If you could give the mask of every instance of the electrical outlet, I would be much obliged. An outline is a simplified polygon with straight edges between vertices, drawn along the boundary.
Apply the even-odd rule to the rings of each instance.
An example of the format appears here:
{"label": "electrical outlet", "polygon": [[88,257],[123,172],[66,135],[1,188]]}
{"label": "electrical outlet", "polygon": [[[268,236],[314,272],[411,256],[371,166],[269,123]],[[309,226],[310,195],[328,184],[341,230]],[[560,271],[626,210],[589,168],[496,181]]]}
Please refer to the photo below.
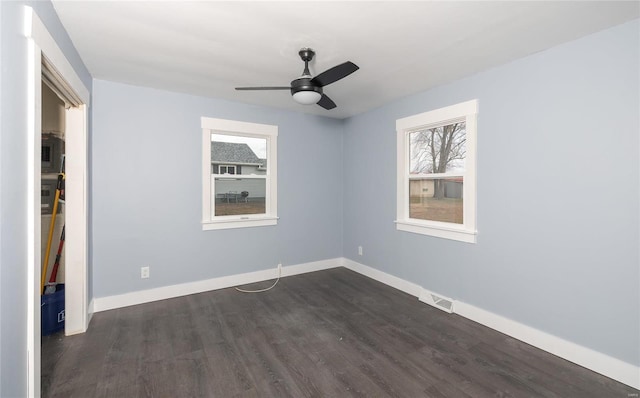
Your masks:
{"label": "electrical outlet", "polygon": [[358,253],[361,257],[363,254],[363,248],[362,246],[358,246]]}
{"label": "electrical outlet", "polygon": [[141,267],[141,278],[144,279],[149,278],[150,276],[150,267],[146,266],[148,267]]}

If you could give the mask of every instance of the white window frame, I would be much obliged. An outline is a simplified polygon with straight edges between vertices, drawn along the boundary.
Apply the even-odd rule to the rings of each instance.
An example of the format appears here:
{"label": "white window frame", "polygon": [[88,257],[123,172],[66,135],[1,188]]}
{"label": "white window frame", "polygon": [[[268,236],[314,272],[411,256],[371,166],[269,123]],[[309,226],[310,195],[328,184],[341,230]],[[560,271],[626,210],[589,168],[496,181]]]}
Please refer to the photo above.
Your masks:
{"label": "white window frame", "polygon": [[[277,225],[277,146],[278,126],[244,122],[231,120],[201,117],[202,135],[202,230],[212,230]],[[212,208],[213,199],[211,193],[213,175],[211,167],[211,134],[221,134],[266,139],[267,145],[267,170],[265,176],[259,176],[266,180],[265,214],[248,214],[229,216],[216,216]],[[242,178],[252,178],[252,175],[242,175]]]}
{"label": "white window frame", "polygon": [[[397,142],[397,217],[395,222],[397,230],[455,240],[470,243],[476,243],[477,232],[476,227],[476,198],[477,194],[476,177],[477,125],[478,100],[469,101],[423,113],[396,120]],[[466,121],[466,150],[463,192],[463,224],[418,219],[409,217],[410,144],[409,134],[422,129],[448,125],[460,121]],[[430,174],[429,177],[440,178],[448,177],[447,173]]]}
{"label": "white window frame", "polygon": [[[237,175],[236,171],[237,171],[236,167],[235,165],[221,164],[217,166],[219,171],[218,174],[222,174]],[[226,173],[220,173],[220,169],[223,167],[224,167],[226,171]],[[230,168],[232,168],[234,172],[233,173],[229,173]]]}

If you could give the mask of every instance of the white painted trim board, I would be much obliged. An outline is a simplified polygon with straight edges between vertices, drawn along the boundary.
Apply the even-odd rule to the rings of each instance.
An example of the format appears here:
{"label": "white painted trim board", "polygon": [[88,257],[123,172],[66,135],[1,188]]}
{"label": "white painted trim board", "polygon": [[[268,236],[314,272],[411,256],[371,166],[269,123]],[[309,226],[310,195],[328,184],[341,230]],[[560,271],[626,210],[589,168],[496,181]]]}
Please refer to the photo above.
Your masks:
{"label": "white painted trim board", "polygon": [[[574,363],[640,390],[640,368],[620,360],[541,331],[523,324],[460,301],[452,300],[454,313],[474,321]],[[175,285],[94,299],[90,305],[93,311],[97,312],[203,292],[274,279],[277,275],[277,269],[268,269],[259,271]],[[397,289],[417,298],[430,292],[416,284],[371,267],[346,258],[335,258],[326,260],[282,267],[282,277],[324,270],[341,266]]]}
{"label": "white painted trim board", "polygon": [[457,300],[454,306],[454,312],[464,317],[517,339],[545,351],[630,386],[640,390],[640,367],[627,363],[618,359],[547,333],[518,322]]}
{"label": "white painted trim board", "polygon": [[397,289],[415,297],[419,297],[423,288],[418,285],[400,278],[376,269],[351,260],[343,257],[342,265],[346,268]]}
{"label": "white painted trim board", "polygon": [[[93,300],[93,312],[98,312],[172,298],[209,291],[269,280],[277,278],[277,268],[263,270],[203,280],[128,293],[97,298]],[[341,258],[336,258],[288,266],[283,266],[281,274],[282,277],[323,270],[341,266]]]}
{"label": "white painted trim board", "polygon": [[[40,300],[41,247],[40,204],[40,196],[35,193],[40,191],[40,160],[41,118],[41,59],[44,55],[86,105],[90,104],[90,93],[35,11],[30,6],[23,6],[23,34],[27,41],[27,103],[26,114],[28,158],[28,208],[27,217],[28,233],[27,242],[29,249],[26,293],[27,291],[27,397],[39,397],[41,386],[40,377],[41,373]],[[73,283],[67,282],[65,293],[67,305],[65,327],[65,334],[84,332],[89,323],[86,311],[87,300],[86,287],[87,283],[86,240],[87,235],[86,146],[87,111],[84,105],[80,111],[67,112],[68,121],[67,128],[67,153],[71,155],[70,147],[73,147],[74,160],[67,156],[67,176],[72,175],[76,177],[74,183],[67,185],[66,229],[68,245],[65,249],[67,277],[74,275]],[[77,127],[70,131],[70,126]],[[78,280],[84,285],[77,285]]]}
{"label": "white painted trim board", "polygon": [[[640,390],[640,367],[634,365],[586,347],[574,343],[488,311],[460,301],[453,300],[453,312],[487,327],[493,329],[564,359]],[[345,258],[343,262],[344,267],[417,297],[421,296],[423,288],[415,284],[365,265]]]}

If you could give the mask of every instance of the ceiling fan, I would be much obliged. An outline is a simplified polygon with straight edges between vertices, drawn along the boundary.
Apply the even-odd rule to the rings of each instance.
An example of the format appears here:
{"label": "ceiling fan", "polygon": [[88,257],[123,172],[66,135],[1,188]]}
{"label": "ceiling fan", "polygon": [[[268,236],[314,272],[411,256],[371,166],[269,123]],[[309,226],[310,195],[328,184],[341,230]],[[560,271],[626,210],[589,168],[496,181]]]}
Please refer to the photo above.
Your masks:
{"label": "ceiling fan", "polygon": [[323,92],[323,87],[335,82],[351,74],[360,68],[356,65],[349,61],[342,63],[327,70],[314,77],[311,76],[308,68],[308,64],[313,58],[315,54],[314,50],[307,48],[302,48],[298,53],[305,65],[302,76],[291,81],[290,86],[260,87],[236,87],[236,90],[290,90],[294,100],[303,105],[316,104],[328,110],[335,108],[336,104]]}

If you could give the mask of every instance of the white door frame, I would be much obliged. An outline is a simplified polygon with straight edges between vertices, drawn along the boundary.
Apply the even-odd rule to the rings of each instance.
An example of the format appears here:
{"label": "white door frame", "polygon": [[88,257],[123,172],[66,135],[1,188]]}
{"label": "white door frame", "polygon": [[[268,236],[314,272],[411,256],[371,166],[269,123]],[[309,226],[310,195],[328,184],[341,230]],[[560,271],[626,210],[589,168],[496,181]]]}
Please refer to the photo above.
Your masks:
{"label": "white door frame", "polygon": [[88,309],[87,248],[87,225],[87,107],[90,102],[90,93],[33,9],[25,5],[24,10],[24,33],[27,39],[28,74],[27,95],[28,188],[28,276],[27,281],[28,303],[27,325],[28,397],[40,397],[41,356],[40,285],[41,261],[41,215],[40,181],[41,166],[40,162],[41,142],[41,109],[42,53],[47,58],[82,101],[83,105],[66,111],[66,146],[68,154],[66,160],[65,221],[66,225],[65,272],[65,335],[86,332],[89,319]]}

